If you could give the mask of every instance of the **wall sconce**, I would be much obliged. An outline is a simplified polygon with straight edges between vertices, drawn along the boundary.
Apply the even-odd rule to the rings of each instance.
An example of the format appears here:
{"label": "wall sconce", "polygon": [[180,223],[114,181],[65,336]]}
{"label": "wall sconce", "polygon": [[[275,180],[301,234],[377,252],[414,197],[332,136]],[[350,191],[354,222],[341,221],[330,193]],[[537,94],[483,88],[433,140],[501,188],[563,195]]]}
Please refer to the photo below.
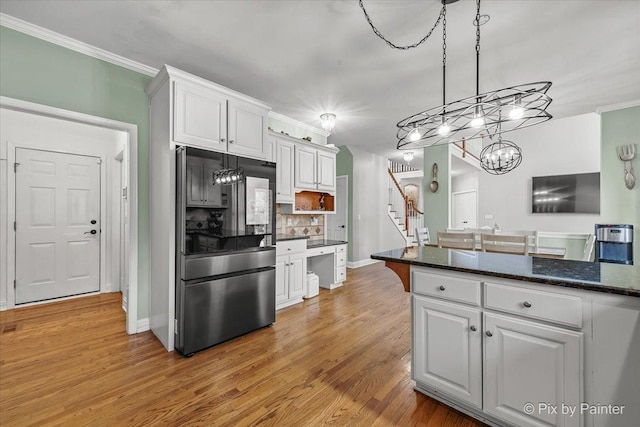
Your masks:
{"label": "wall sconce", "polygon": [[325,131],[330,133],[333,129],[335,125],[336,119],[336,115],[332,113],[325,113],[321,115],[320,114],[321,124],[322,127]]}

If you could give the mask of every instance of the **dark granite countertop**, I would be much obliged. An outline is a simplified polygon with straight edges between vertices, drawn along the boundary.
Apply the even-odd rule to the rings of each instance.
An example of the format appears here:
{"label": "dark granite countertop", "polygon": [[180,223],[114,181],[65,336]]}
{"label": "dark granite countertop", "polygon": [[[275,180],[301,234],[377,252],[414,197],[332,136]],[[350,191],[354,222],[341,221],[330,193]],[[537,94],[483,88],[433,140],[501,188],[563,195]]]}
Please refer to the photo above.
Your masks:
{"label": "dark granite countertop", "polygon": [[371,255],[373,259],[483,275],[580,289],[640,297],[640,266],[633,266],[617,264],[579,261],[482,252],[434,248],[435,247],[411,247],[391,250]]}
{"label": "dark granite countertop", "polygon": [[309,239],[309,236],[294,236],[283,234],[277,234],[276,237],[276,242],[281,241],[298,240]]}
{"label": "dark granite countertop", "polygon": [[313,248],[331,246],[347,244],[349,242],[337,240],[310,240],[308,241],[307,242],[307,248]]}

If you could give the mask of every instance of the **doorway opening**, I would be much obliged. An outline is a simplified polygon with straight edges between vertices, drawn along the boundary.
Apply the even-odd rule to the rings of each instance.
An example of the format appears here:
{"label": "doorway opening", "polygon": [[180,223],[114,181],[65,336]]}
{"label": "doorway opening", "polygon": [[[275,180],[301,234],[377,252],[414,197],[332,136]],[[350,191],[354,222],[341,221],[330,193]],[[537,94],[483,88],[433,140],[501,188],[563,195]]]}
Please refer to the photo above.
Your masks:
{"label": "doorway opening", "polygon": [[[53,265],[63,260],[67,283],[91,282],[91,286],[71,289],[69,295],[123,291],[123,307],[126,312],[126,329],[129,334],[140,332],[137,316],[137,126],[130,124],[0,96],[0,110],[3,125],[0,146],[0,173],[3,178],[0,188],[0,195],[3,207],[0,212],[0,309],[9,309],[28,304],[32,301],[69,298],[63,294],[53,293],[23,297],[21,270],[26,271],[20,263],[28,263],[28,252],[38,248],[50,258],[40,257]],[[65,203],[68,211],[66,220],[74,225],[65,232],[58,232],[54,240],[59,248],[66,247],[69,251],[66,258],[55,259],[52,255],[66,251],[52,249],[51,238],[28,243],[21,241],[23,236],[17,223],[29,224],[24,215],[45,223],[53,219],[48,210],[40,208],[52,202],[59,204],[58,209],[62,209]],[[57,194],[52,185],[53,179],[48,181],[41,176],[33,179],[41,180],[30,184],[31,192],[40,193],[36,204],[24,202],[28,199],[17,194],[37,168],[23,168],[24,176],[17,173],[21,166],[19,160],[36,153],[32,160],[44,170],[64,169],[63,179],[74,181],[65,187],[63,182]],[[91,191],[79,185],[74,180],[92,169],[97,173],[98,201],[92,205],[98,212],[90,212],[88,202]],[[54,269],[25,283],[37,284],[29,289],[43,289],[47,286],[36,286],[50,278]],[[80,250],[90,244],[97,248],[98,256],[96,263],[94,254],[96,250]],[[88,270],[98,268],[97,278]],[[20,247],[26,251],[19,255]]]}

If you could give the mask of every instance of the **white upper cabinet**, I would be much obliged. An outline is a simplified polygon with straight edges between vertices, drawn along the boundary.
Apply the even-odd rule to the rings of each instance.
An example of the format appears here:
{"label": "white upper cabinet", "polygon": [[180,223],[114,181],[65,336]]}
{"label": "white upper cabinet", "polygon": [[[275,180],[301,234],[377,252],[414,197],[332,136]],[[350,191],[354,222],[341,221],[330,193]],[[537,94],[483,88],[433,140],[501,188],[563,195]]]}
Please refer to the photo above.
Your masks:
{"label": "white upper cabinet", "polygon": [[264,109],[246,102],[238,100],[229,99],[228,104],[228,152],[239,155],[266,159],[265,145],[267,126],[267,113]]}
{"label": "white upper cabinet", "polygon": [[158,93],[162,93],[162,97],[169,95],[171,99],[170,104],[171,114],[170,118],[171,142],[182,145],[186,145],[258,159],[267,159],[269,155],[266,145],[267,131],[267,117],[270,107],[258,100],[169,66],[165,66],[147,87],[146,92],[152,98]]}
{"label": "white upper cabinet", "polygon": [[187,195],[186,202],[187,206],[220,207],[224,207],[222,197],[221,186],[214,186],[212,177],[214,171],[219,170],[221,166],[218,162],[211,160],[205,160],[189,157],[187,163]]}
{"label": "white upper cabinet", "polygon": [[219,93],[208,88],[186,82],[176,81],[174,88],[175,92],[174,103],[174,140],[178,142],[219,151],[226,151],[227,117],[227,98]]}
{"label": "white upper cabinet", "polygon": [[336,187],[336,154],[334,153],[318,150],[317,155],[317,190],[335,191]]}
{"label": "white upper cabinet", "polygon": [[295,146],[295,177],[294,184],[296,188],[305,189],[316,189],[317,170],[316,163],[317,149],[311,147],[300,145]]}
{"label": "white upper cabinet", "polygon": [[310,146],[300,144],[295,146],[295,162],[294,185],[296,189],[303,190],[320,190],[330,192],[335,192],[336,184],[336,150],[317,148]]}
{"label": "white upper cabinet", "polygon": [[276,201],[279,203],[293,203],[294,199],[294,185],[293,181],[294,165],[294,144],[285,141],[277,140],[276,143],[276,169],[277,173],[276,178]]}

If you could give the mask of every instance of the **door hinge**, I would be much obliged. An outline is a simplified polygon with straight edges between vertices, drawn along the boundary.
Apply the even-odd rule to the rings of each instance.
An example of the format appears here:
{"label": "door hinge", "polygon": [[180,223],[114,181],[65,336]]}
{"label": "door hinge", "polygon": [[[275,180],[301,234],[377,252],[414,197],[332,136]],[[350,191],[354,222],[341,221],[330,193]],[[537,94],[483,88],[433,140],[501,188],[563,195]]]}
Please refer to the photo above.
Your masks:
{"label": "door hinge", "polygon": [[14,173],[18,172],[17,171],[17,168],[20,163],[15,162],[14,165]]}
{"label": "door hinge", "polygon": [[128,187],[123,187],[122,190],[122,197],[123,199],[127,199]]}

